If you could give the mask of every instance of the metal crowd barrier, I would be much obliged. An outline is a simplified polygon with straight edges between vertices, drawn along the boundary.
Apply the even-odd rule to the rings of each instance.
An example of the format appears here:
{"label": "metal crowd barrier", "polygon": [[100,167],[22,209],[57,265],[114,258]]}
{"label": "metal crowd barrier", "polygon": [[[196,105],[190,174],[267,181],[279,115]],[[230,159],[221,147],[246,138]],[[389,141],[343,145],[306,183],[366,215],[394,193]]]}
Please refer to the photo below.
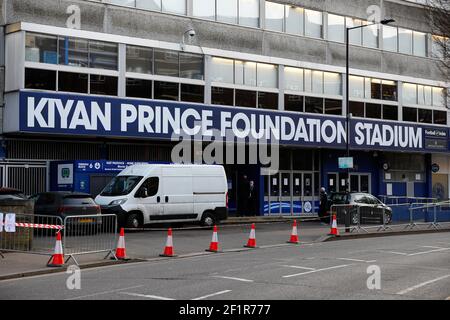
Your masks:
{"label": "metal crowd barrier", "polygon": [[[393,230],[395,228],[412,229],[420,226],[425,227],[438,229],[446,224],[450,224],[450,201],[436,203],[410,203],[389,205],[393,212],[393,216],[389,218],[384,207],[375,207],[343,204],[331,205],[332,214],[336,214],[338,228],[343,229],[347,232],[369,232],[370,228],[379,231]],[[408,211],[409,216],[407,220],[399,223],[393,221],[394,212],[398,207]]]}
{"label": "metal crowd barrier", "polygon": [[105,215],[91,215],[67,216],[63,221],[61,217],[27,214],[16,214],[16,227],[15,232],[0,231],[0,257],[2,252],[17,252],[46,255],[52,255],[54,251],[56,239],[56,233],[61,232],[62,238],[63,252],[65,256],[68,256],[66,262],[73,259],[77,265],[78,263],[74,256],[78,255],[107,252],[106,258],[110,256],[115,257],[115,247],[117,243],[117,216],[113,214]]}
{"label": "metal crowd barrier", "polygon": [[15,232],[7,232],[3,229],[0,233],[0,252],[4,251],[15,252],[21,252],[46,255],[53,254],[55,243],[55,233],[64,228],[62,218],[55,216],[51,216],[27,214],[20,213],[15,215],[16,219],[15,223],[16,227]]}
{"label": "metal crowd barrier", "polygon": [[105,259],[110,256],[115,257],[115,249],[117,238],[117,216],[113,214],[107,214],[103,215],[91,215],[67,216],[64,220],[63,250],[65,255],[69,257],[66,262],[72,258],[77,265],[78,263],[75,257],[76,255],[90,254],[106,252]]}

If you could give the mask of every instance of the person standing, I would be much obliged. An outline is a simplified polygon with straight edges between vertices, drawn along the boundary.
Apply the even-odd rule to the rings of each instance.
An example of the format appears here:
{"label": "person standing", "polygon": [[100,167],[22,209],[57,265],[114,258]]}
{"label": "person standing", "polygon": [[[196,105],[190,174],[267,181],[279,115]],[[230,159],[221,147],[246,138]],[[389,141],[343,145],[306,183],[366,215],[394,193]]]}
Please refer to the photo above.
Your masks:
{"label": "person standing", "polygon": [[256,216],[257,200],[257,191],[253,180],[252,179],[249,183],[249,215],[252,216]]}
{"label": "person standing", "polygon": [[244,174],[241,181],[239,188],[239,201],[240,205],[238,209],[238,216],[243,216],[247,215],[249,207],[249,206],[250,184],[248,180],[247,175]]}
{"label": "person standing", "polygon": [[320,198],[319,213],[319,217],[321,220],[321,221],[325,222],[329,221],[329,216],[328,218],[326,217],[327,213],[328,205],[328,196],[325,188],[323,187],[321,187],[320,192]]}

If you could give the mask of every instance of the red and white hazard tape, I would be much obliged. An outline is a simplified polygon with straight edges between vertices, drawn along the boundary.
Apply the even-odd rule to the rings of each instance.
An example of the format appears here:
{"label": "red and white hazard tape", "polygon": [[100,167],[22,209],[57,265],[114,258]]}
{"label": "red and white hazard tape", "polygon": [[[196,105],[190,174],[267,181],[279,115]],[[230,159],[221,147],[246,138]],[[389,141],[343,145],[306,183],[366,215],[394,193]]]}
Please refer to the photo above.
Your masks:
{"label": "red and white hazard tape", "polygon": [[16,221],[16,227],[32,228],[49,229],[53,229],[60,230],[64,228],[63,226],[59,225],[40,224],[26,223],[17,223]]}

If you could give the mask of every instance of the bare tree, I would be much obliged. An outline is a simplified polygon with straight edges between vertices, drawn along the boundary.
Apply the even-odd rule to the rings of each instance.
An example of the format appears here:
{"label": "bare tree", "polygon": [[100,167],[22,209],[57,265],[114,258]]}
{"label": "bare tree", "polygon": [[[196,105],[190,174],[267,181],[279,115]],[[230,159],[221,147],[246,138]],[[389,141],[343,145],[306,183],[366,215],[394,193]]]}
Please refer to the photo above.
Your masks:
{"label": "bare tree", "polygon": [[450,81],[450,0],[426,0],[427,7],[426,5],[427,16],[430,22],[430,31],[433,35],[433,56],[439,59],[442,66],[442,71],[446,79]]}

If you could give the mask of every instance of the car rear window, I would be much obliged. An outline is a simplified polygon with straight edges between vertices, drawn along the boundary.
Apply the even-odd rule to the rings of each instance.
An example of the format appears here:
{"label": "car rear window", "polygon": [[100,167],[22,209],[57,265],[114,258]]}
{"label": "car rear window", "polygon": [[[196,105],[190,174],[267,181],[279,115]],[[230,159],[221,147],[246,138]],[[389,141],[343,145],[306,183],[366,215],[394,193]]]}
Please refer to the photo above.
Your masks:
{"label": "car rear window", "polygon": [[95,205],[95,203],[93,199],[89,197],[65,197],[63,201],[64,205]]}

